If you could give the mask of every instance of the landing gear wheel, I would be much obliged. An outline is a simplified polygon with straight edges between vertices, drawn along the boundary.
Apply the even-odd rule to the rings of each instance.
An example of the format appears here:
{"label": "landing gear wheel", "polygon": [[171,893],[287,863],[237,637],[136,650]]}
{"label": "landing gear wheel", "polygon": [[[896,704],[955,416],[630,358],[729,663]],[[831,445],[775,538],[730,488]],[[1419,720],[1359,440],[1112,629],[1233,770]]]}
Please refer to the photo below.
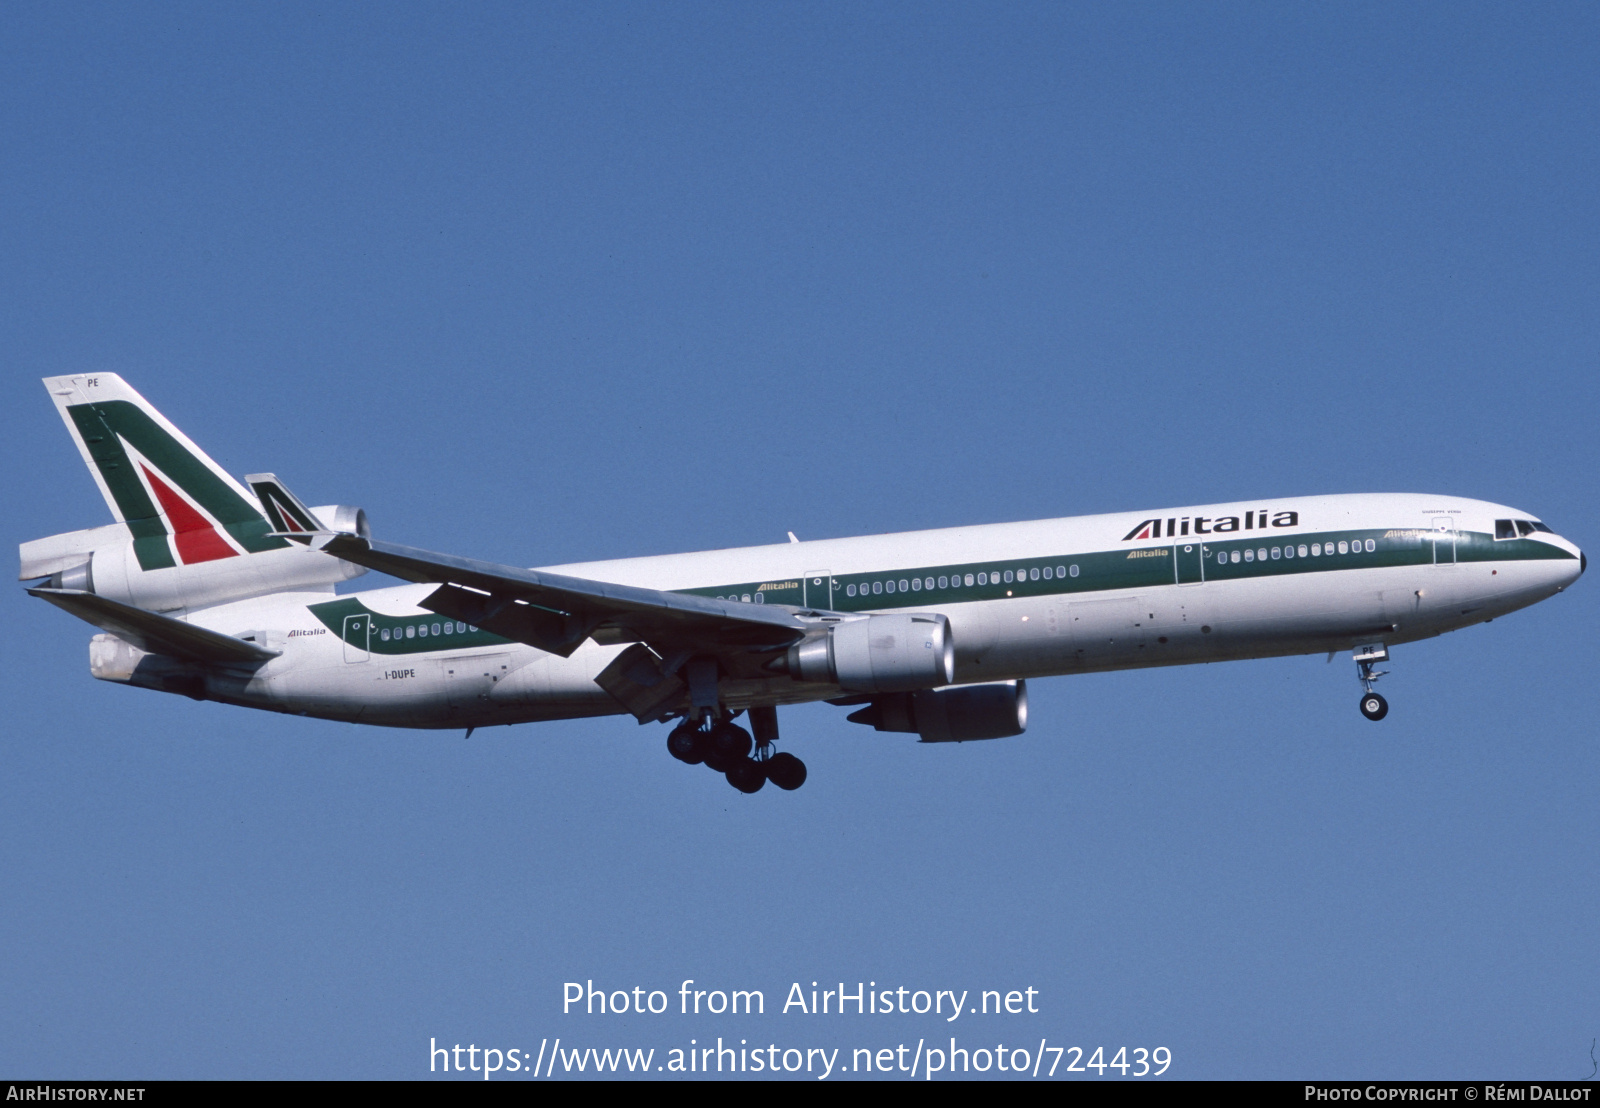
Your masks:
{"label": "landing gear wheel", "polygon": [[753,747],[753,741],[751,735],[741,727],[725,720],[714,725],[709,734],[709,748],[722,760],[731,765],[740,759],[747,758]]}
{"label": "landing gear wheel", "polygon": [[752,794],[759,791],[765,785],[768,775],[766,769],[762,764],[746,756],[741,759],[726,771],[725,775],[730,785],[743,793]]}
{"label": "landing gear wheel", "polygon": [[774,785],[786,791],[792,791],[799,788],[807,779],[807,771],[804,762],[790,753],[782,752],[775,755],[765,763],[766,776]]}
{"label": "landing gear wheel", "polygon": [[674,758],[691,765],[700,763],[705,760],[704,735],[693,723],[686,722],[674,728],[668,736],[667,745],[669,752]]}
{"label": "landing gear wheel", "polygon": [[1375,721],[1382,720],[1387,714],[1388,706],[1384,697],[1374,692],[1369,692],[1362,697],[1360,704],[1360,709],[1363,715],[1370,720]]}

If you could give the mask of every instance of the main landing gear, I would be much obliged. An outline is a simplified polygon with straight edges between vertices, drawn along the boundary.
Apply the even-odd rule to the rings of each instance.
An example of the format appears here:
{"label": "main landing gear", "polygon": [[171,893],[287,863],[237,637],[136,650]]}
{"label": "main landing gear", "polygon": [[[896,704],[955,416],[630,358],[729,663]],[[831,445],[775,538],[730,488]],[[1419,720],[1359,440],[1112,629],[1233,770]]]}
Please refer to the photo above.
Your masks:
{"label": "main landing gear", "polygon": [[731,786],[746,794],[758,793],[768,781],[787,792],[798,788],[806,781],[807,773],[804,762],[788,752],[775,753],[772,748],[777,738],[776,708],[770,707],[751,707],[749,717],[756,736],[732,722],[732,715],[719,716],[707,715],[699,721],[686,718],[669,733],[666,746],[672,756],[688,764],[703,764],[724,775]]}
{"label": "main landing gear", "polygon": [[1388,671],[1375,671],[1373,667],[1378,663],[1389,661],[1386,645],[1379,643],[1356,648],[1354,657],[1359,673],[1359,678],[1365,690],[1360,702],[1360,710],[1367,719],[1374,721],[1382,720],[1387,714],[1388,706],[1384,697],[1375,691],[1373,684]]}

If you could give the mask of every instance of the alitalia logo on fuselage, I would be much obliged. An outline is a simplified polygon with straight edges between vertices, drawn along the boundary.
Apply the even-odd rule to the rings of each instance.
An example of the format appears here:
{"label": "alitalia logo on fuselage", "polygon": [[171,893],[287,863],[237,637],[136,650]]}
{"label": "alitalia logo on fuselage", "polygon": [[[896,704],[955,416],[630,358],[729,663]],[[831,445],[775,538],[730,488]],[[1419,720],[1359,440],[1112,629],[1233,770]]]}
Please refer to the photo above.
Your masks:
{"label": "alitalia logo on fuselage", "polygon": [[1281,511],[1274,513],[1267,509],[1246,511],[1243,516],[1228,516],[1218,517],[1190,516],[1144,519],[1130,530],[1121,541],[1131,541],[1256,530],[1270,527],[1291,528],[1299,525],[1297,511]]}

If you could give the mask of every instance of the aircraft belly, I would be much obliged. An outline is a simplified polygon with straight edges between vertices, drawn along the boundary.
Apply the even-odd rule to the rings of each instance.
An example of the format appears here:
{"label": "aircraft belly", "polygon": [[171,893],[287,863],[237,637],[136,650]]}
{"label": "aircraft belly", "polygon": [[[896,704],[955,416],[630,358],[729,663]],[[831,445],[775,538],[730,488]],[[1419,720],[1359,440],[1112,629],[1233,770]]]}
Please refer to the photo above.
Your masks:
{"label": "aircraft belly", "polygon": [[434,660],[412,656],[399,661],[376,656],[360,662],[346,662],[339,651],[317,649],[315,658],[308,658],[266,679],[283,711],[320,717],[406,726],[432,726],[431,720],[447,708],[442,677]]}
{"label": "aircraft belly", "polygon": [[[1504,611],[1541,599],[1550,588],[1513,586],[1520,598],[1507,604],[1508,588],[1466,589],[1466,567],[1437,568],[1429,565],[1206,583],[1079,599],[1046,598],[993,601],[951,625],[969,630],[965,645],[957,629],[958,682],[993,680],[1343,649],[1362,639],[1393,641],[1427,637],[1477,620],[1461,615],[1469,591],[1482,592]],[[1539,566],[1524,572],[1536,582]],[[978,650],[970,629],[978,629]]]}
{"label": "aircraft belly", "polygon": [[489,699],[495,705],[535,710],[539,719],[573,718],[621,713],[626,709],[595,683],[594,679],[626,646],[599,646],[591,641],[566,658],[523,647],[529,657],[494,687]]}

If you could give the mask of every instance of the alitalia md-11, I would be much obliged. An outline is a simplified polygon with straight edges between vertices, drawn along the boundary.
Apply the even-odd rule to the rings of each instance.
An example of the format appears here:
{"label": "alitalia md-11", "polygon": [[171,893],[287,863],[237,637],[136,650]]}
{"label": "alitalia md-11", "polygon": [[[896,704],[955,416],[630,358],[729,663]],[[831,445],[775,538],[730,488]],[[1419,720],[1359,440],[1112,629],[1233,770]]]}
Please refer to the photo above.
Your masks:
{"label": "alitalia md-11", "polygon": [[[90,671],[98,679],[297,715],[404,728],[465,728],[613,714],[669,723],[668,751],[680,761],[710,766],[743,792],[802,785],[807,770],[793,754],[776,752],[778,706],[819,700],[856,708],[848,720],[932,742],[996,739],[1024,732],[1028,677],[1353,650],[1367,718],[1382,720],[1388,706],[1373,686],[1391,647],[1493,619],[1563,591],[1587,568],[1584,554],[1527,511],[1441,495],[1383,494],[1290,498],[783,544],[523,570],[374,540],[360,508],[305,506],[270,473],[235,480],[115,374],[48,378],[45,383],[116,522],[22,544],[20,575],[31,593],[101,629],[90,641]],[[372,568],[413,583],[339,595],[335,586]]]}

